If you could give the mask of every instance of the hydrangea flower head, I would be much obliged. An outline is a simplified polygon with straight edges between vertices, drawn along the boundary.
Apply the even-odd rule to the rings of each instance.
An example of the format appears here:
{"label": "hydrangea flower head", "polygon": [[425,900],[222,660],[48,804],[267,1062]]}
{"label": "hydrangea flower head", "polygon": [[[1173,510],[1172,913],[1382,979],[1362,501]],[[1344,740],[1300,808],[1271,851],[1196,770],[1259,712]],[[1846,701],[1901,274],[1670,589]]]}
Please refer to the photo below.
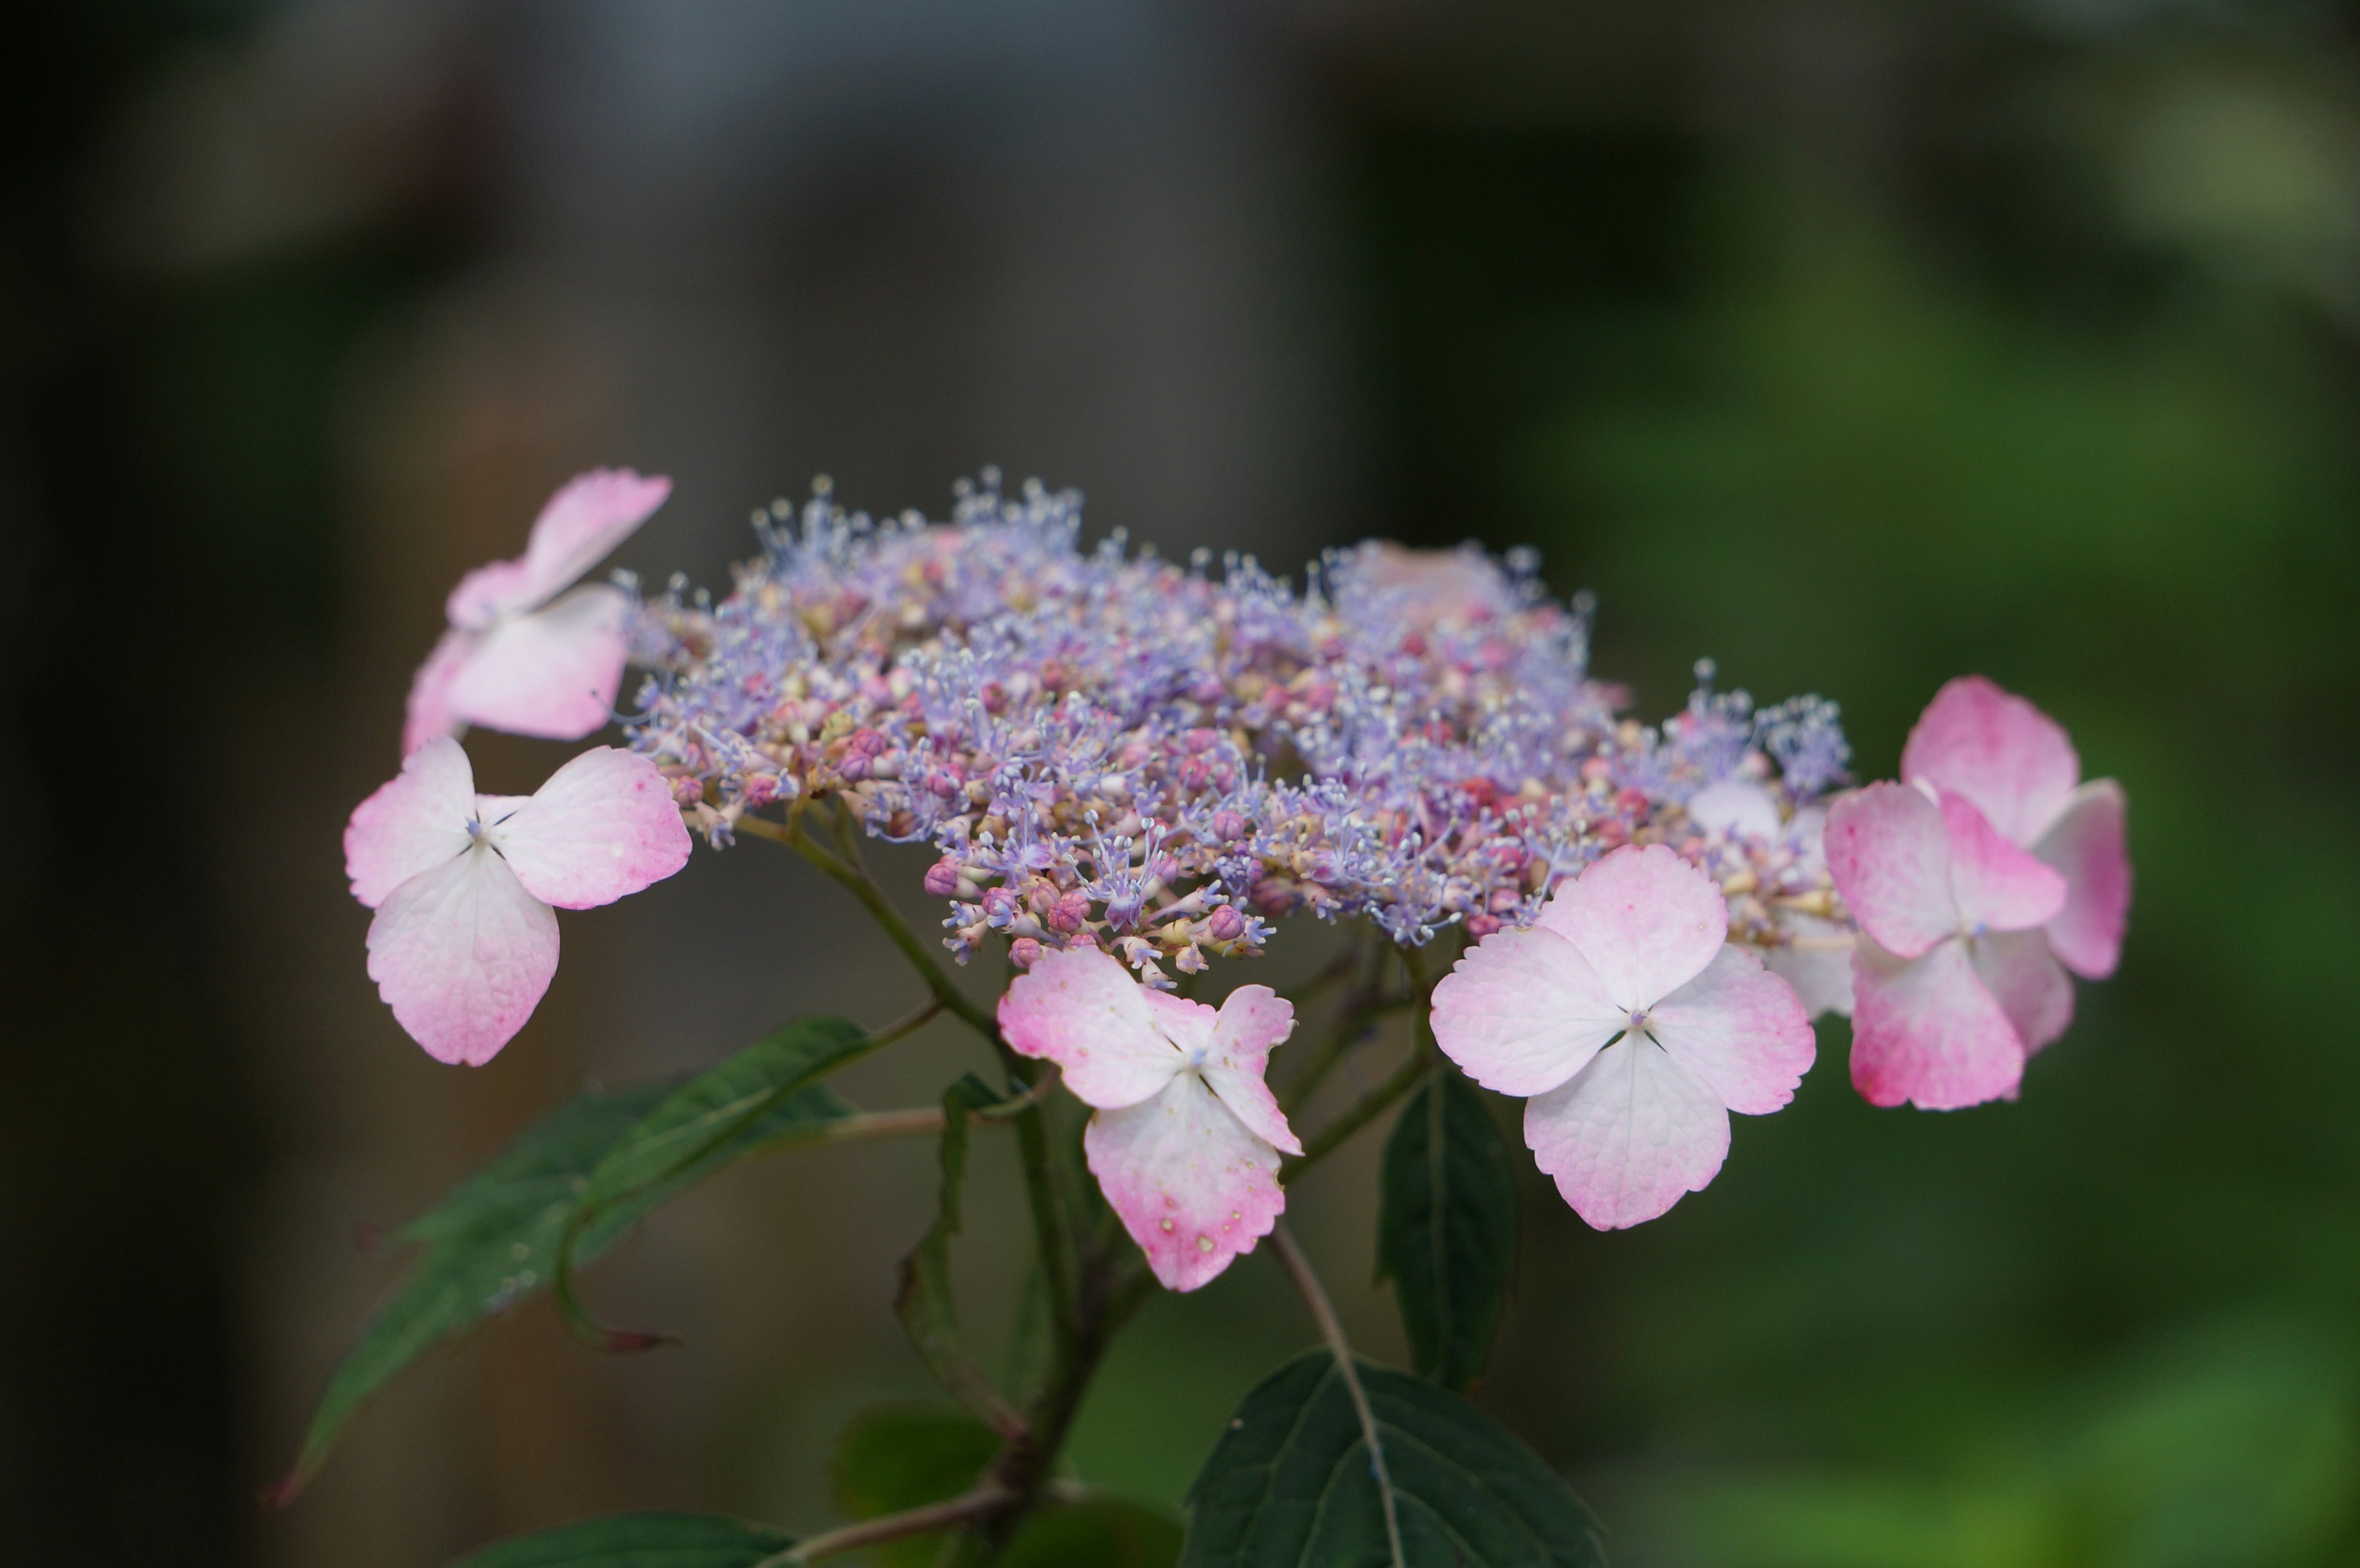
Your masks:
{"label": "hydrangea flower head", "polygon": [[1616,1229],[1654,1218],[1713,1179],[1728,1153],[1730,1111],[1763,1115],[1786,1105],[1816,1051],[1808,1019],[1792,987],[1728,940],[1729,909],[1713,879],[1666,845],[1623,847],[1599,860],[1549,900],[1531,928],[1496,931],[1470,951],[1435,989],[1432,1021],[1437,1045],[1480,1083],[1503,1094],[1526,1097],[1525,1140],[1570,1205],[1593,1227]]}
{"label": "hydrangea flower head", "polygon": [[1264,1078],[1268,1053],[1293,1030],[1293,1008],[1266,986],[1242,985],[1217,1009],[1141,985],[1112,956],[1087,949],[1046,952],[1004,994],[998,1011],[1002,1032],[1013,1050],[1059,1065],[1066,1087],[1096,1110],[1085,1135],[1085,1153],[1109,1202],[1165,1288],[1185,1291],[1201,1287],[1270,1233],[1285,1203],[1276,1177],[1281,1155],[1303,1152]]}
{"label": "hydrangea flower head", "polygon": [[555,493],[536,520],[522,559],[494,562],[468,573],[448,596],[448,629],[412,680],[403,745],[407,756],[437,735],[454,735],[472,724],[551,739],[581,739],[610,721],[628,656],[630,600],[620,589],[599,583],[565,591],[639,527],[670,495],[670,479],[621,470],[597,470],[580,475]]}
{"label": "hydrangea flower head", "polygon": [[593,748],[568,761],[530,798],[478,795],[465,752],[454,740],[434,736],[407,757],[400,773],[355,809],[344,834],[347,871],[355,898],[377,911],[367,935],[368,974],[405,1029],[438,1061],[477,1066],[490,1060],[522,1026],[546,991],[558,964],[559,938],[553,908],[584,909],[611,902],[675,873],[688,859],[691,842],[664,779],[644,758],[611,747]]}
{"label": "hydrangea flower head", "polygon": [[1976,675],[1954,679],[1940,690],[1913,728],[1902,757],[1903,779],[1926,782],[1971,800],[2003,836],[2058,870],[2067,880],[2066,902],[2046,928],[2051,948],[2066,968],[2087,979],[2105,979],[2116,966],[2127,917],[2132,878],[2125,844],[2125,798],[2114,779],[2081,782],[2079,757],[2063,728],[2028,702]]}

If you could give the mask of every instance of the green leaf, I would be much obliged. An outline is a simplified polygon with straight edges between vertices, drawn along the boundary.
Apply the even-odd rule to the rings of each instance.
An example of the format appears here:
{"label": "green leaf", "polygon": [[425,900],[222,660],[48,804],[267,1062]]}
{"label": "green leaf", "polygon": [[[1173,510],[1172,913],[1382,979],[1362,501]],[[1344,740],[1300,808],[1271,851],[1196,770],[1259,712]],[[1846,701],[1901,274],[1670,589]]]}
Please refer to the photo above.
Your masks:
{"label": "green leaf", "polygon": [[[398,1238],[424,1250],[393,1298],[373,1317],[330,1380],[291,1472],[274,1492],[278,1501],[290,1500],[319,1466],[352,1414],[398,1373],[434,1346],[551,1284],[561,1269],[589,1263],[648,1213],[686,1188],[738,1160],[821,1133],[856,1109],[825,1086],[795,1087],[780,1097],[757,1096],[753,1113],[723,1120],[727,1133],[716,1141],[672,1140],[669,1148],[686,1158],[666,1169],[653,1158],[635,1165],[636,1171],[661,1172],[651,1185],[628,1192],[583,1225],[567,1256],[563,1245],[599,1172],[615,1151],[639,1140],[643,1127],[672,1116],[683,1096],[715,1073],[683,1082],[672,1079],[585,1094],[534,1124],[489,1163],[400,1232]],[[813,1055],[836,1050],[860,1031],[842,1019],[820,1019],[802,1033],[792,1025],[763,1043],[803,1039]]]}
{"label": "green leaf", "polygon": [[605,1155],[593,1173],[582,1203],[586,1213],[601,1214],[644,1193],[675,1192],[739,1155],[730,1152],[741,1135],[793,1095],[865,1052],[870,1036],[858,1025],[842,1018],[824,1017],[792,1021],[718,1064],[682,1083]]}
{"label": "green leaf", "polygon": [[1440,1065],[1404,1109],[1387,1144],[1382,1161],[1378,1246],[1378,1278],[1392,1278],[1416,1371],[1456,1391],[1464,1391],[1482,1375],[1501,1321],[1517,1246],[1517,1204],[1513,1157],[1480,1091],[1456,1072]]}
{"label": "green leaf", "polygon": [[596,1250],[591,1247],[727,1165],[789,1141],[819,1134],[831,1122],[856,1113],[853,1106],[816,1082],[869,1051],[873,1038],[847,1018],[822,1017],[791,1022],[712,1068],[680,1083],[610,1147],[588,1177],[574,1221],[579,1239],[560,1241],[552,1279],[562,1318],[581,1336],[609,1350],[645,1349],[672,1340],[672,1335],[610,1329],[592,1319],[575,1296],[573,1275]]}
{"label": "green leaf", "polygon": [[997,1568],[1174,1568],[1179,1560],[1184,1530],[1180,1520],[1164,1510],[1120,1499],[1091,1498],[1080,1502],[1045,1507],[1029,1518],[996,1562]]}
{"label": "green leaf", "polygon": [[[1381,1568],[1391,1561],[1380,1497],[1354,1404],[1332,1355],[1324,1349],[1305,1352],[1249,1392],[1190,1490],[1183,1568]],[[1409,1374],[1359,1362],[1358,1370],[1373,1411],[1395,1493],[1405,1556],[1412,1568],[1601,1568],[1604,1561],[1594,1521],[1566,1483],[1523,1443],[1458,1396]]]}
{"label": "green leaf", "polygon": [[503,1541],[458,1561],[451,1568],[748,1568],[794,1545],[792,1538],[770,1527],[718,1516],[653,1511],[586,1520]]}
{"label": "green leaf", "polygon": [[1183,1530],[1179,1520],[1163,1510],[1115,1498],[1090,1498],[1081,1502],[1046,1507],[1029,1518],[994,1563],[994,1568],[1175,1568],[1181,1549]]}
{"label": "green leaf", "polygon": [[959,1334],[952,1285],[948,1242],[963,1226],[961,1201],[970,1130],[969,1113],[1001,1103],[1001,1098],[971,1073],[953,1084],[944,1096],[945,1127],[940,1144],[941,1183],[937,1217],[914,1249],[903,1259],[895,1306],[908,1334],[940,1382],[978,1418],[1005,1437],[1022,1431],[1022,1418],[1012,1410]]}
{"label": "green leaf", "polygon": [[[839,1435],[830,1468],[838,1508],[849,1519],[867,1519],[956,1497],[972,1488],[1002,1446],[999,1436],[956,1405],[897,1404],[877,1407],[856,1417]],[[942,1539],[938,1534],[912,1537],[870,1548],[877,1561],[892,1568],[929,1568]]]}

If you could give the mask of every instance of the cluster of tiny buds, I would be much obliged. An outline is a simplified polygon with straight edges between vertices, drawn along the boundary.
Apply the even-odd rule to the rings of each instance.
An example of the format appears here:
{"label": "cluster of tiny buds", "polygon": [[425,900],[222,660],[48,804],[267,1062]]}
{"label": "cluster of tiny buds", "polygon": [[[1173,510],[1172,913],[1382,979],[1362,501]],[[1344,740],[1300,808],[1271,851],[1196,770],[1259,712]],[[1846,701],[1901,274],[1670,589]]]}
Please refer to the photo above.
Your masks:
{"label": "cluster of tiny buds", "polygon": [[1556,885],[1624,843],[1668,843],[1720,878],[1748,939],[1775,946],[1804,909],[1836,915],[1819,860],[1816,798],[1842,779],[1846,753],[1833,704],[1806,697],[1756,713],[1743,692],[1715,692],[1709,664],[1688,707],[1658,729],[1616,715],[1622,693],[1589,676],[1589,601],[1549,601],[1527,551],[1499,561],[1472,549],[1429,554],[1373,543],[1327,555],[1300,592],[1242,555],[1172,564],[1114,538],[1083,549],[1078,497],[1030,485],[1011,498],[988,472],[943,524],[847,515],[823,486],[799,516],[783,503],[757,515],[764,550],[720,601],[675,583],[637,615],[634,652],[652,670],[628,722],[633,746],[658,763],[698,825],[719,844],[748,811],[838,801],[874,836],[935,846],[926,890],[950,902],[945,945],[964,963],[996,936],[1021,969],[1047,951],[1090,946],[1120,956],[1152,985],[1264,950],[1277,919],[1367,917],[1406,945],[1459,923],[1474,936],[1528,920]]}

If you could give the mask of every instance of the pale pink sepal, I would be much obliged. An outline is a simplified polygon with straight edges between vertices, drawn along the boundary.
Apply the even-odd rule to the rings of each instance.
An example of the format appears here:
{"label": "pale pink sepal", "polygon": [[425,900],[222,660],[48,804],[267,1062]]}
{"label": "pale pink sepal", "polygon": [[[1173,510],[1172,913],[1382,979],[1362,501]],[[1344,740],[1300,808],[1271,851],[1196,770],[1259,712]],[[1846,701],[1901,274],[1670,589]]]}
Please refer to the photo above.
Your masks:
{"label": "pale pink sepal", "polygon": [[1579,1071],[1627,1022],[1627,1009],[1618,1007],[1579,949],[1555,930],[1538,927],[1495,931],[1467,951],[1433,992],[1432,1026],[1438,1047],[1477,1083],[1505,1094],[1527,1096],[1556,1088]]}
{"label": "pale pink sepal", "polygon": [[2067,968],[2088,979],[2101,979],[2112,975],[2118,962],[2132,890],[2132,875],[2126,849],[2126,804],[2122,788],[2112,779],[2099,779],[2079,788],[2064,812],[2032,847],[2035,854],[2063,875],[2069,887],[2064,907],[2047,928],[2052,946]]}
{"label": "pale pink sepal", "polygon": [[1728,926],[1726,903],[1716,883],[1666,845],[1618,849],[1592,864],[1571,884],[1554,896],[1537,917],[1536,926],[1565,937],[1581,953],[1614,1003],[1626,1009],[1649,1006],[1699,974],[1725,942]]}
{"label": "pale pink sepal", "polygon": [[1146,991],[1114,957],[1098,951],[1048,951],[1012,983],[999,1003],[998,1018],[1004,1039],[1020,1054],[1056,1063],[1068,1091],[1093,1107],[1109,1108],[1136,1104],[1159,1093],[1183,1065],[1180,1048],[1157,1028],[1149,1008]]}
{"label": "pale pink sepal", "polygon": [[539,738],[579,739],[611,721],[629,649],[625,628],[628,602],[617,588],[597,583],[581,588],[541,610],[502,622],[484,634],[449,685],[450,710],[469,723]]}
{"label": "pale pink sepal", "polygon": [[1824,836],[1826,860],[1835,886],[1864,932],[1887,951],[1904,957],[1916,957],[1958,931],[1960,921],[1950,875],[1949,833],[1939,807],[1922,791],[1906,785],[1879,781],[1838,800],[1830,810]]}
{"label": "pale pink sepal", "polygon": [[1197,1073],[1180,1073],[1153,1097],[1131,1105],[1097,1111],[1084,1135],[1086,1158],[1109,1201],[1165,1287],[1175,1291],[1191,1291],[1209,1281],[1271,1231],[1285,1203],[1278,1180],[1279,1151],[1251,1130]]}
{"label": "pale pink sepal", "polygon": [[559,939],[554,912],[531,896],[497,856],[475,849],[400,884],[380,905],[369,929],[367,972],[398,1020],[429,1054],[450,1064],[479,1065],[491,1059],[524,1024],[547,989],[558,964]]}
{"label": "pale pink sepal", "polygon": [[2061,1036],[2070,1026],[2075,1010],[2072,982],[2053,953],[2047,933],[2037,931],[1995,933],[1973,940],[1968,944],[1974,969],[2016,1030],[2027,1058]]}
{"label": "pale pink sepal", "polygon": [[1816,1041],[1805,1007],[1788,982],[1767,971],[1758,958],[1732,945],[1724,945],[1698,976],[1655,1006],[1649,1014],[1645,1031],[1679,1064],[1710,1085],[1729,1110],[1749,1115],[1771,1114],[1787,1104],[1815,1058]]}
{"label": "pale pink sepal", "polygon": [[1953,1109],[2015,1095],[2027,1055],[2017,1030],[1975,967],[1964,942],[1948,940],[1913,960],[1901,957],[1865,941],[1854,953],[1854,1012],[1851,1072],[1856,1089],[1873,1104],[1888,1106],[1909,1103],[1928,1110]]}
{"label": "pale pink sepal", "polygon": [[1907,740],[1902,757],[1902,778],[1912,782],[1922,780],[1971,800],[2004,837],[2019,845],[2028,845],[2061,814],[2080,778],[2080,761],[2064,729],[2025,698],[2009,693],[1982,676],[1964,676],[1946,683],[1925,710]]}
{"label": "pale pink sepal", "polygon": [[485,798],[485,820],[503,856],[529,894],[558,908],[585,909],[610,903],[675,874],[689,859],[693,843],[664,778],[649,757],[604,746],[585,751],[565,764],[530,797],[511,806]]}
{"label": "pale pink sepal", "polygon": [[1524,1136],[1541,1171],[1553,1177],[1565,1200],[1588,1224],[1601,1230],[1627,1227],[1661,1215],[1685,1193],[1707,1186],[1722,1166],[1731,1141],[1728,1112],[1711,1087],[1651,1040],[1626,1039],[1597,1055],[1571,1082],[1527,1102]]}
{"label": "pale pink sepal", "polygon": [[370,795],[352,812],[343,839],[352,894],[362,904],[374,909],[403,883],[467,852],[472,841],[467,826],[476,814],[471,765],[462,746],[447,737],[434,737],[407,757],[399,774]]}
{"label": "pale pink sepal", "polygon": [[1953,897],[1960,920],[1970,929],[1997,931],[2025,931],[2049,923],[2066,905],[2067,887],[2063,876],[2002,835],[1965,797],[1945,790],[1940,796],[1940,811],[1947,834]]}
{"label": "pale pink sepal", "polygon": [[446,631],[416,672],[406,698],[402,752],[406,757],[436,737],[453,737],[465,726],[453,712],[450,695],[452,686],[481,639],[476,634],[453,629]]}
{"label": "pale pink sepal", "polygon": [[665,476],[641,476],[630,470],[592,470],[575,477],[554,493],[534,522],[523,559],[492,563],[467,574],[449,596],[445,611],[453,626],[478,630],[540,607],[575,581],[628,538],[669,496],[672,482]]}

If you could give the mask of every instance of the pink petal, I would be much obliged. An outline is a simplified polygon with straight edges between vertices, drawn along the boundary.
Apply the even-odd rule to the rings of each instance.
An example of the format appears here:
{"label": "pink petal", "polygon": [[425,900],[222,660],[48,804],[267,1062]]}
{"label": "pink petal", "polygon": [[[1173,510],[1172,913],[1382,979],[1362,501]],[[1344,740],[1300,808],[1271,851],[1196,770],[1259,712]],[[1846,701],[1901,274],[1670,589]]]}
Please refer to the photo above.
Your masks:
{"label": "pink petal", "polygon": [[1626,1010],[1648,1007],[1699,974],[1727,940],[1727,904],[1712,877],[1662,844],[1616,849],[1585,869],[1569,887],[1560,889],[1543,909],[1535,923],[1571,941],[1604,985],[1606,995]]}
{"label": "pink petal", "polygon": [[348,822],[344,843],[353,897],[374,909],[403,883],[464,854],[472,842],[468,830],[475,807],[471,767],[463,747],[446,736],[438,736],[407,756],[399,774],[355,807]]}
{"label": "pink petal", "polygon": [[570,585],[635,531],[668,496],[672,483],[662,475],[643,478],[628,469],[591,471],[578,476],[554,493],[534,523],[525,556],[521,561],[497,562],[470,573],[451,594],[445,609],[453,626],[486,630],[497,621],[534,609]]}
{"label": "pink petal", "polygon": [[513,805],[498,798],[484,797],[481,809],[494,845],[531,896],[561,909],[585,909],[612,902],[675,874],[688,860],[693,843],[664,778],[650,760],[635,753],[602,746],[585,751],[559,768],[531,798]]}
{"label": "pink petal", "polygon": [[1435,988],[1430,1020],[1438,1047],[1479,1083],[1506,1094],[1530,1095],[1557,1087],[1578,1073],[1607,1042],[1626,1027],[1629,1013],[1608,996],[1604,984],[1572,942],[1551,929],[1536,928],[1495,931],[1467,952]]}
{"label": "pink petal", "polygon": [[2069,886],[2064,907],[2047,928],[2051,944],[2066,967],[2088,979],[2110,976],[2118,962],[2131,894],[2131,869],[2126,852],[2125,801],[2122,788],[2110,779],[2082,785],[2065,811],[2034,846],[2036,855],[2062,873]]}
{"label": "pink petal", "polygon": [[1102,1108],[1133,1105],[1159,1094],[1180,1071],[1185,1059],[1151,1014],[1147,993],[1115,957],[1094,950],[1048,951],[1011,985],[999,1004],[998,1018],[1002,1035],[1018,1053],[1057,1063],[1068,1089],[1087,1104]]}
{"label": "pink petal", "polygon": [[453,736],[465,726],[450,709],[449,690],[482,639],[475,633],[448,629],[415,674],[407,698],[402,748],[405,757],[436,736]]}
{"label": "pink petal", "polygon": [[1950,840],[1940,810],[1923,792],[1905,785],[1881,781],[1842,797],[1830,809],[1824,836],[1826,860],[1836,888],[1864,931],[1889,952],[1913,958],[1958,931],[1961,921],[1951,888]]}
{"label": "pink petal", "polygon": [[1902,777],[1912,783],[1921,779],[1970,799],[2003,836],[2020,845],[2030,845],[2061,813],[2080,778],[2080,761],[2063,728],[2025,699],[2010,694],[1980,675],[1951,680],[1936,694],[1910,735],[1902,757]]}
{"label": "pink petal", "polygon": [[1759,950],[1765,967],[1793,985],[1808,1015],[1815,1018],[1830,1012],[1849,1018],[1852,1010],[1852,932],[1837,922],[1788,912],[1780,922],[1797,941],[1797,944],[1770,946]]}
{"label": "pink petal", "polygon": [[2015,931],[1978,938],[1970,944],[1974,968],[2011,1023],[2028,1057],[2062,1035],[2070,1025],[2075,1009],[2072,982],[2051,952],[2048,937],[2041,931]]}
{"label": "pink petal", "polygon": [[1249,1130],[1284,1153],[1299,1154],[1303,1151],[1265,1078],[1269,1051],[1291,1034],[1295,1022],[1292,1005],[1266,986],[1252,985],[1237,987],[1222,1004],[1212,1026],[1208,1054],[1202,1071],[1207,1084]]}
{"label": "pink petal", "polygon": [[496,1054],[522,1026],[546,991],[558,964],[559,938],[554,912],[528,893],[504,861],[486,848],[476,848],[403,883],[381,905],[367,934],[368,973],[402,1027],[437,1061],[479,1066]]}
{"label": "pink petal", "polygon": [[1278,1180],[1279,1152],[1247,1128],[1196,1072],[1181,1072],[1152,1097],[1131,1105],[1098,1111],[1084,1135],[1086,1156],[1108,1199],[1166,1288],[1183,1292],[1201,1287],[1271,1231],[1285,1203]]}
{"label": "pink petal", "polygon": [[1767,1114],[1786,1105],[1815,1056],[1816,1041],[1804,1006],[1787,982],[1765,971],[1758,958],[1732,945],[1725,945],[1700,975],[1650,1010],[1645,1030],[1674,1061],[1710,1086],[1729,1109],[1750,1115]]}
{"label": "pink petal", "polygon": [[2015,1094],[2026,1058],[2021,1040],[1998,1001],[1976,973],[1962,940],[1941,942],[1918,958],[1906,960],[1866,942],[1855,953],[1855,1004],[1851,1069],[1855,1088],[1873,1104],[1890,1106],[1908,1102],[1925,1109],[1952,1109]]}
{"label": "pink petal", "polygon": [[1990,931],[2023,931],[2045,924],[2063,908],[2067,888],[2062,876],[2004,837],[1965,797],[1945,791],[1940,800],[1940,811],[1949,834],[1953,897],[1962,923]]}
{"label": "pink petal", "polygon": [[1600,1053],[1572,1082],[1527,1102],[1524,1136],[1541,1171],[1554,1177],[1564,1198],[1587,1223],[1601,1230],[1627,1227],[1661,1215],[1686,1192],[1707,1186],[1725,1160],[1730,1135],[1727,1111],[1711,1086],[1682,1066],[1651,1040],[1628,1037]]}
{"label": "pink petal", "polygon": [[542,610],[503,621],[483,635],[472,657],[458,670],[448,689],[448,706],[459,719],[511,733],[550,739],[580,739],[609,723],[629,649],[623,627],[628,603],[617,589],[598,585],[581,589]]}

